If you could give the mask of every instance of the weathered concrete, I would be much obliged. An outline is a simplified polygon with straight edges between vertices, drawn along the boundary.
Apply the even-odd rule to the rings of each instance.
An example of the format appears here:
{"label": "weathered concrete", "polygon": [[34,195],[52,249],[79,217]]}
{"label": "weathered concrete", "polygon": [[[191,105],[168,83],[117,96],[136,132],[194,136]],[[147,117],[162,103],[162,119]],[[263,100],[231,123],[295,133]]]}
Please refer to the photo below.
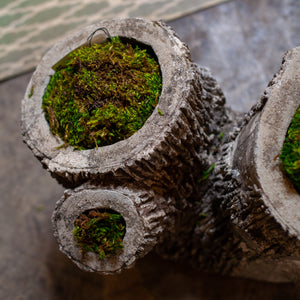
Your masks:
{"label": "weathered concrete", "polygon": [[[98,272],[109,274],[118,272],[130,266],[138,258],[148,253],[148,249],[152,249],[153,245],[157,242],[157,233],[163,231],[164,222],[160,218],[167,216],[163,210],[156,209],[154,213],[150,213],[146,209],[150,204],[152,212],[155,208],[155,203],[151,203],[153,198],[150,192],[142,194],[125,189],[110,190],[100,189],[89,189],[79,188],[74,191],[68,189],[57,204],[52,219],[54,226],[54,234],[60,245],[61,250],[79,266],[83,270]],[[117,255],[111,255],[100,261],[96,253],[88,252],[83,256],[74,239],[73,231],[75,221],[82,212],[95,208],[99,208],[112,209],[121,214],[126,223],[126,232],[123,241],[124,249],[118,251]],[[143,213],[146,210],[147,214]]]}
{"label": "weathered concrete", "polygon": [[[132,265],[136,259],[143,256],[156,246],[158,253],[165,257],[183,260],[191,260],[193,264],[210,271],[274,281],[287,281],[296,279],[300,271],[298,264],[300,252],[299,242],[300,220],[296,213],[300,205],[299,196],[287,183],[280,170],[280,163],[276,160],[292,115],[299,103],[299,48],[287,54],[281,70],[273,80],[258,104],[252,108],[243,121],[237,122],[237,115],[224,107],[225,101],[222,91],[207,70],[198,67],[191,62],[189,50],[177,37],[172,29],[162,23],[136,19],[122,19],[103,22],[86,28],[54,46],[45,56],[33,76],[23,101],[23,139],[56,179],[66,186],[79,189],[67,192],[57,205],[53,218],[55,231],[61,250],[85,270],[107,273],[117,272]],[[52,135],[41,108],[42,97],[53,71],[52,66],[72,50],[84,44],[87,36],[98,27],[106,27],[112,35],[116,35],[147,45],[156,55],[162,72],[163,87],[158,106],[142,128],[129,138],[109,146],[75,152],[72,147],[60,148],[61,141]],[[110,208],[122,214],[129,229],[125,236],[124,249],[117,255],[101,261],[94,255],[81,256],[73,237],[72,230],[76,218],[84,211],[91,208]],[[199,184],[202,175],[214,162],[216,166],[214,176],[209,180]],[[221,132],[225,136],[222,147],[219,136]],[[141,226],[130,226],[137,220]],[[103,40],[102,34],[94,39]],[[158,113],[159,108],[164,115]]]}
{"label": "weathered concrete", "polygon": [[[237,117],[231,110],[225,111],[225,99],[217,83],[207,71],[196,66],[191,62],[189,50],[177,37],[172,29],[162,23],[136,19],[123,19],[103,22],[87,28],[54,46],[45,56],[33,76],[23,101],[23,130],[24,140],[55,178],[66,186],[79,188],[67,191],[56,207],[53,217],[53,222],[60,249],[72,259],[81,269],[105,273],[112,273],[128,267],[155,247],[162,256],[175,259],[188,260],[206,270],[273,281],[284,281],[295,280],[299,274],[298,266],[300,221],[297,215],[299,195],[288,185],[281,172],[279,163],[277,159],[288,125],[299,102],[299,48],[287,54],[281,70],[273,80],[258,104],[252,108],[240,124],[236,123]],[[75,152],[72,147],[60,148],[61,141],[52,135],[41,108],[43,93],[54,71],[51,67],[72,50],[84,44],[87,36],[98,27],[106,27],[112,35],[116,35],[142,43],[154,51],[160,65],[163,79],[163,87],[158,106],[142,128],[129,138],[109,146]],[[96,254],[81,255],[71,232],[76,218],[84,211],[92,208],[110,208],[122,214],[128,227],[124,239],[124,250],[101,261]],[[199,179],[214,162],[216,166],[214,177],[199,185]],[[225,137],[223,147],[218,136],[222,131]],[[103,40],[103,34],[94,39]],[[159,108],[164,115],[158,113]],[[270,269],[274,269],[271,276]]]}
{"label": "weathered concrete", "polygon": [[[23,113],[22,124],[24,140],[36,156],[58,181],[69,187],[77,187],[82,184],[81,188],[87,193],[96,193],[93,189],[104,189],[119,192],[119,188],[128,190],[134,206],[128,207],[132,217],[128,224],[136,219],[134,215],[138,211],[140,221],[147,230],[136,231],[140,244],[131,249],[130,242],[125,244],[124,255],[118,255],[118,263],[107,258],[107,264],[98,260],[99,267],[95,266],[94,260],[79,263],[78,251],[73,249],[66,231],[72,232],[71,226],[82,211],[79,207],[76,214],[74,210],[65,221],[69,225],[63,226],[60,222],[61,211],[67,216],[66,208],[62,203],[57,206],[53,219],[54,225],[61,249],[85,269],[108,273],[124,268],[133,263],[135,259],[148,253],[156,244],[176,239],[178,247],[182,247],[180,239],[175,238],[192,231],[198,218],[197,212],[198,200],[205,189],[205,185],[199,185],[198,180],[213,163],[215,150],[219,141],[218,137],[224,124],[229,122],[224,109],[225,98],[217,83],[207,70],[198,67],[192,63],[189,51],[185,44],[181,42],[171,28],[160,22],[153,22],[141,19],[122,19],[102,22],[84,29],[54,46],[45,56],[33,76],[23,101]],[[149,46],[154,52],[160,65],[163,81],[162,91],[157,107],[141,129],[129,138],[112,145],[84,151],[74,151],[72,147],[60,148],[61,141],[52,135],[41,108],[43,94],[53,72],[52,66],[72,50],[85,43],[88,35],[99,27],[106,27],[112,36],[116,35]],[[100,195],[100,200],[95,201],[100,208],[106,208],[107,204]],[[121,213],[117,204],[116,208],[109,207]],[[67,196],[65,202],[71,201]],[[158,109],[164,113],[159,115]],[[29,95],[33,89],[33,95]]]}
{"label": "weathered concrete", "polygon": [[[188,265],[165,260],[152,253],[137,262],[135,267],[113,276],[102,276],[96,273],[82,271],[69,259],[59,251],[56,241],[52,235],[50,220],[55,203],[61,196],[64,190],[45,171],[22,141],[19,125],[21,100],[32,73],[0,83],[0,121],[1,141],[0,145],[1,209],[0,213],[1,231],[1,256],[0,299],[13,299],[49,300],[58,299],[71,300],[120,299],[200,299],[207,300],[262,299],[266,300],[283,299],[300,300],[300,287],[291,283],[272,283],[208,273],[193,269]],[[250,77],[257,78],[256,74],[251,74],[251,69],[262,64],[260,71],[264,87],[276,70],[285,49],[294,47],[299,39],[300,32],[297,27],[299,11],[298,0],[277,0],[273,1],[255,0],[235,0],[223,5],[199,12],[172,22],[173,27],[183,41],[187,42],[197,63],[210,67],[227,96],[226,102],[235,110],[246,112],[245,107],[251,107],[263,89],[255,84],[255,94],[248,93],[250,82],[246,81],[245,73]],[[219,54],[224,52],[224,47],[228,48],[226,59],[221,59]],[[225,23],[226,32],[230,32],[231,39],[229,44],[223,29]],[[294,9],[288,4],[295,2]],[[231,55],[235,51],[240,55]],[[241,60],[245,63],[241,69]],[[215,31],[220,33],[216,38]],[[235,43],[231,40],[236,40],[241,43]]]}
{"label": "weathered concrete", "polygon": [[[278,276],[279,280],[285,279],[300,279],[300,196],[281,170],[281,164],[278,158],[289,126],[294,114],[300,103],[300,46],[290,51],[285,55],[281,69],[271,82],[262,100],[265,104],[262,110],[252,117],[250,122],[242,131],[237,140],[233,158],[233,167],[240,172],[239,176],[243,182],[243,190],[248,185],[257,191],[260,196],[256,198],[247,192],[247,197],[241,199],[240,205],[244,208],[237,214],[245,216],[239,222],[233,213],[232,221],[243,234],[243,238],[250,249],[255,249],[256,253],[269,260],[282,265],[276,272],[272,271],[272,277]],[[246,274],[253,268],[250,264],[247,268],[243,261],[236,273]],[[272,267],[267,268],[261,263],[261,278],[269,276]],[[253,201],[260,205],[260,209],[248,208]]]}
{"label": "weathered concrete", "polygon": [[219,160],[216,166],[211,188],[203,198],[202,212],[205,216],[194,232],[194,253],[197,258],[189,258],[194,263],[206,270],[270,281],[297,281],[300,277],[300,220],[299,216],[300,202],[300,196],[290,184],[281,170],[278,157],[290,122],[300,102],[300,46],[290,51],[285,55],[281,69],[272,80],[262,98],[251,110],[246,116],[241,125],[232,132],[229,142],[225,143]]}
{"label": "weathered concrete", "polygon": [[[26,92],[23,102],[23,111],[22,124],[24,139],[33,152],[52,173],[67,185],[77,186],[78,184],[93,178],[93,173],[98,178],[112,172],[117,173],[120,168],[128,172],[131,166],[126,166],[130,162],[132,157],[140,161],[148,161],[151,155],[156,155],[166,138],[176,125],[177,120],[185,111],[190,110],[190,104],[185,103],[185,99],[189,98],[193,87],[194,81],[197,76],[196,71],[191,62],[189,50],[177,37],[171,29],[161,23],[148,21],[140,19],[120,19],[122,20],[106,21],[87,27],[57,44],[45,55],[34,74]],[[131,38],[151,47],[158,58],[163,79],[163,87],[158,106],[146,123],[136,134],[125,140],[109,146],[83,151],[73,151],[72,147],[57,149],[62,143],[58,138],[52,135],[41,108],[43,95],[51,76],[54,72],[52,66],[69,52],[85,43],[88,35],[99,27],[106,27],[112,36],[117,35]],[[207,135],[212,132],[204,132],[201,139],[208,140]],[[158,107],[165,115],[161,117],[157,112]],[[29,98],[31,89],[34,94]],[[204,123],[205,114],[201,117]],[[194,92],[202,92],[199,85],[199,91]]]}

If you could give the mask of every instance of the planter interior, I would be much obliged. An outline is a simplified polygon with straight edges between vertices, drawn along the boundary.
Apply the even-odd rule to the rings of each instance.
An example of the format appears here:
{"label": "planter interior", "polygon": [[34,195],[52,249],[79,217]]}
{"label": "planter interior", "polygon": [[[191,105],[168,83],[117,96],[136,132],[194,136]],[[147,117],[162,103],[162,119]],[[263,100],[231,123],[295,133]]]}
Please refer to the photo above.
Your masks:
{"label": "planter interior", "polygon": [[[131,157],[143,155],[147,156],[147,153],[162,141],[165,134],[168,130],[174,115],[178,113],[177,107],[184,98],[185,88],[188,84],[182,75],[187,73],[191,67],[188,49],[177,39],[172,30],[156,22],[147,21],[140,19],[123,19],[103,22],[86,28],[58,43],[45,55],[34,74],[28,86],[23,103],[23,111],[22,128],[27,143],[34,153],[51,170],[60,169],[61,172],[79,169],[83,172],[96,171],[105,172],[114,166],[121,165]],[[72,147],[58,149],[63,143],[50,132],[48,124],[41,108],[43,95],[51,77],[54,73],[53,66],[70,52],[85,44],[89,34],[99,27],[106,27],[112,36],[120,36],[123,40],[141,45],[149,51],[159,62],[162,78],[162,92],[157,106],[142,128],[130,137],[126,139],[111,145],[82,151],[73,151]],[[92,41],[98,42],[105,38],[104,34],[100,32]],[[158,109],[163,112],[164,116],[158,114]],[[182,56],[189,59],[181,59]]]}

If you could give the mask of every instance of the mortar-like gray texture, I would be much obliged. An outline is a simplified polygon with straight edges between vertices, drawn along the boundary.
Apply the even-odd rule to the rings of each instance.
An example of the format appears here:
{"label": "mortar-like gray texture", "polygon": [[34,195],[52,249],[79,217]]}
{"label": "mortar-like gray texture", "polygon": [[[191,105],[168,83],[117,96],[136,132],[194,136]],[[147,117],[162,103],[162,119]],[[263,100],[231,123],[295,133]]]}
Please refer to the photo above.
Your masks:
{"label": "mortar-like gray texture", "polygon": [[191,262],[207,270],[238,276],[243,276],[262,280],[282,282],[300,280],[300,225],[299,218],[300,196],[288,181],[280,168],[280,162],[278,158],[291,120],[300,102],[300,46],[290,51],[285,55],[281,69],[277,75],[273,78],[260,101],[253,107],[239,127],[231,133],[232,142],[225,143],[221,157],[216,166],[212,186],[203,198],[203,211],[207,215],[200,222],[194,233],[194,254],[189,258]]}
{"label": "mortar-like gray texture", "polygon": [[[192,263],[206,269],[228,274],[239,275],[274,281],[281,281],[293,279],[298,276],[298,263],[285,263],[286,257],[291,256],[297,257],[299,253],[299,243],[293,227],[289,228],[297,202],[292,200],[292,205],[281,205],[272,191],[272,186],[265,194],[264,187],[271,170],[265,171],[265,154],[274,155],[272,151],[265,150],[268,144],[264,137],[286,130],[287,125],[281,130],[268,131],[264,128],[262,120],[269,126],[268,119],[277,114],[273,109],[272,99],[277,98],[276,89],[287,90],[289,86],[281,87],[281,83],[285,80],[290,84],[297,70],[289,71],[287,62],[259,103],[249,112],[240,128],[229,134],[226,138],[235,140],[224,145],[221,153],[217,143],[217,135],[223,130],[228,130],[233,123],[225,112],[223,95],[217,84],[207,71],[198,68],[191,63],[188,50],[184,44],[179,41],[172,30],[161,23],[145,21],[140,19],[127,19],[104,22],[84,30],[80,33],[55,46],[46,56],[38,68],[27,90],[28,96],[33,86],[34,93],[32,97],[25,96],[23,115],[23,131],[26,141],[35,154],[58,179],[67,185],[75,186],[88,181],[81,189],[85,189],[86,193],[98,186],[106,187],[110,189],[129,188],[138,199],[135,203],[141,202],[140,193],[154,194],[143,213],[142,206],[135,205],[135,209],[139,212],[142,220],[153,219],[157,220],[148,229],[154,239],[149,243],[140,241],[140,247],[144,249],[141,255],[138,250],[129,263],[117,257],[120,266],[132,263],[136,258],[143,255],[160,241],[158,250],[163,256],[192,260]],[[71,50],[84,43],[80,34],[86,36],[97,27],[107,26],[112,35],[118,35],[134,39],[150,46],[158,57],[163,77],[163,88],[158,107],[166,115],[160,116],[156,109],[142,129],[128,139],[110,146],[84,151],[74,151],[70,148],[58,150],[52,146],[59,146],[59,142],[51,135],[41,109],[41,98],[50,76],[54,72],[49,68]],[[212,185],[205,196],[201,197],[207,189],[209,182],[199,186],[198,181],[201,174],[218,159],[215,175],[211,180]],[[108,263],[103,267],[96,267],[97,263],[91,268],[82,261],[84,268],[107,272],[112,271]],[[34,108],[39,116],[32,124],[28,112]],[[281,207],[283,212],[289,207],[291,219],[285,219],[280,211]],[[59,59],[48,60],[58,49],[61,53]],[[38,72],[46,66],[46,81]],[[68,249],[69,244],[60,239],[61,249]],[[36,91],[34,84],[43,84]],[[268,107],[272,108],[268,114],[263,113]],[[241,127],[243,130],[235,141]],[[167,212],[167,206],[174,207]],[[155,34],[149,29],[150,23]],[[203,201],[202,205],[197,204],[199,200]],[[296,58],[286,57],[288,61]],[[268,273],[274,268],[272,276]],[[260,264],[260,272],[256,270]],[[287,96],[281,94],[278,98]],[[292,268],[294,272],[287,272]],[[157,210],[162,214],[156,214]]]}
{"label": "mortar-like gray texture", "polygon": [[[34,74],[26,92],[23,102],[23,110],[22,127],[26,142],[31,148],[36,156],[48,167],[51,172],[58,173],[67,180],[71,177],[70,181],[75,182],[79,174],[87,180],[91,173],[103,174],[117,169],[133,157],[147,160],[153,149],[159,145],[176,119],[175,115],[179,113],[178,107],[188,92],[190,83],[186,80],[192,71],[189,50],[176,37],[170,28],[157,22],[153,22],[140,19],[123,19],[106,21],[87,27],[57,44],[45,55]],[[72,146],[65,149],[56,149],[63,143],[51,134],[43,112],[41,108],[43,95],[51,76],[54,72],[52,66],[71,51],[84,44],[89,34],[99,27],[106,27],[112,36],[125,36],[151,46],[157,57],[160,65],[163,81],[163,87],[158,106],[143,128],[131,137],[125,140],[112,145],[96,149],[81,151],[73,151]],[[158,108],[164,113],[163,117],[157,113]],[[29,96],[32,88],[33,96]]]}
{"label": "mortar-like gray texture", "polygon": [[289,180],[283,175],[278,155],[281,151],[287,131],[296,110],[300,105],[300,46],[287,53],[285,57],[285,63],[283,66],[281,79],[277,86],[273,88],[269,97],[273,100],[267,102],[261,117],[260,126],[257,138],[257,154],[256,159],[258,178],[259,178],[265,195],[264,200],[271,213],[282,226],[284,230],[295,236],[300,237],[300,196],[295,190]]}
{"label": "mortar-like gray texture", "polygon": [[[22,143],[19,131],[19,106],[32,73],[0,83],[1,94],[0,109],[1,151],[1,209],[1,270],[2,268],[0,299],[62,299],[67,300],[100,299],[161,299],[167,296],[171,299],[186,299],[225,300],[254,298],[267,300],[282,299],[300,299],[299,287],[291,283],[277,284],[205,273],[198,270],[192,270],[188,264],[181,264],[164,260],[152,254],[139,261],[135,267],[115,276],[100,276],[95,273],[83,272],[69,261],[65,256],[58,252],[57,245],[51,234],[49,218],[54,207],[53,202],[61,197],[63,189],[49,177]],[[227,97],[227,101],[234,109],[245,112],[245,107],[251,107],[256,100],[256,96],[273,73],[280,61],[283,49],[292,48],[299,40],[299,14],[298,0],[263,1],[255,0],[250,1],[236,0],[223,5],[204,10],[172,22],[182,40],[187,41],[195,60],[203,65],[211,67]],[[259,82],[259,87],[246,80],[245,74]],[[17,243],[22,245],[22,251],[11,239],[17,235]],[[42,204],[44,208],[42,212],[37,212],[35,208]],[[230,31],[230,43],[223,37]],[[254,92],[251,97],[248,92],[250,84]],[[220,59],[220,53],[227,54],[226,59]],[[251,73],[251,69],[256,71],[260,76]],[[241,55],[231,55],[235,51]],[[240,61],[245,62],[241,69]],[[245,73],[239,75],[236,70]]]}
{"label": "mortar-like gray texture", "polygon": [[[140,216],[134,205],[135,195],[125,190],[114,191],[97,189],[91,190],[83,189],[79,189],[74,192],[66,190],[65,194],[57,204],[53,217],[55,236],[61,246],[61,250],[81,268],[88,271],[100,271],[103,273],[112,273],[117,272],[124,268],[129,266],[135,261],[135,257],[139,252],[143,252],[149,239],[145,243],[146,230],[143,219]],[[100,208],[112,209],[121,214],[125,221],[126,225],[126,233],[123,239],[124,249],[118,251],[117,256],[113,255],[108,256],[103,260],[99,259],[98,254],[90,252],[82,255],[79,248],[76,244],[73,233],[74,225],[75,221],[81,213],[94,208],[102,209]]]}
{"label": "mortar-like gray texture", "polygon": [[[52,222],[54,229],[54,234],[60,246],[60,250],[76,263],[82,270],[97,272],[104,274],[109,274],[119,272],[123,269],[131,267],[137,259],[142,257],[148,253],[159,241],[163,232],[174,230],[173,216],[176,211],[174,206],[173,199],[166,199],[154,194],[151,190],[147,191],[137,190],[130,190],[127,188],[103,189],[86,185],[78,187],[74,190],[66,190],[64,195],[56,205],[52,218]],[[125,221],[126,225],[126,232],[123,241],[124,249],[119,251],[116,255],[108,255],[102,260],[99,259],[97,254],[88,252],[83,257],[74,239],[73,230],[75,221],[81,213],[88,209],[112,209],[121,214]]]}
{"label": "mortar-like gray texture", "polygon": [[[134,256],[130,248],[132,259],[128,263],[121,255],[117,255],[118,265],[117,270],[133,263],[135,259],[144,255],[158,243],[173,247],[175,242],[176,246],[182,248],[185,242],[179,237],[192,231],[198,218],[197,211],[200,195],[205,189],[205,185],[199,185],[198,180],[213,162],[214,156],[210,150],[215,148],[221,128],[228,120],[224,108],[225,98],[217,83],[208,71],[197,67],[191,62],[189,50],[177,37],[171,28],[159,22],[153,22],[140,19],[122,19],[103,22],[87,28],[59,43],[46,54],[33,76],[23,101],[23,115],[22,124],[24,140],[51,173],[61,182],[68,186],[74,187],[84,183],[81,187],[88,193],[97,188],[112,190],[126,189],[130,190],[135,208],[127,207],[133,212],[137,210],[146,229]],[[84,43],[87,36],[98,27],[106,27],[111,34],[135,40],[151,47],[156,55],[160,65],[163,81],[162,93],[159,99],[158,107],[165,115],[160,115],[156,109],[141,129],[129,138],[112,145],[90,150],[74,151],[71,147],[57,149],[62,143],[51,134],[43,113],[41,109],[42,97],[53,71],[51,67],[68,53]],[[101,263],[97,269],[94,263],[92,268],[82,260],[79,265],[86,269],[104,272],[111,272],[110,263]],[[60,248],[67,253],[71,253],[69,240],[59,238]],[[53,221],[59,237],[59,226],[54,223],[60,221],[54,216]],[[60,206],[58,206],[54,215],[60,215]],[[103,207],[107,205],[99,200],[97,204]],[[78,208],[77,217],[82,213]],[[74,256],[74,260],[78,263],[78,257]],[[33,89],[33,96],[28,96]]]}
{"label": "mortar-like gray texture", "polygon": [[[259,217],[250,212],[247,221],[234,219],[233,223],[237,226],[238,230],[242,230],[244,239],[250,248],[255,247],[257,252],[271,257],[270,261],[276,266],[276,259],[281,266],[278,270],[278,278],[300,279],[300,196],[293,187],[282,171],[279,157],[288,128],[296,110],[300,104],[300,46],[290,51],[285,55],[281,69],[271,82],[265,96],[266,103],[261,111],[255,115],[251,121],[243,130],[237,140],[235,153],[233,157],[233,167],[238,169],[244,185],[248,184],[256,187],[259,191],[260,197],[256,201],[261,203],[261,208],[259,212]],[[268,276],[272,266],[268,262],[269,267],[262,267],[261,278]],[[248,267],[242,266],[236,272],[246,273],[253,268],[250,263]],[[250,197],[243,205],[255,200]],[[250,223],[257,219],[255,224]],[[239,212],[245,214],[245,210]],[[277,274],[273,272],[275,278]]]}
{"label": "mortar-like gray texture", "polygon": [[[52,222],[54,230],[54,234],[60,246],[60,250],[76,263],[82,270],[97,272],[104,274],[108,274],[115,273],[132,266],[138,258],[145,256],[164,236],[166,232],[170,233],[175,231],[175,225],[174,216],[177,210],[174,206],[174,199],[157,195],[150,190],[145,191],[137,189],[131,190],[125,187],[121,187],[106,189],[85,184],[73,190],[66,190],[64,195],[56,205],[52,218]],[[97,254],[89,252],[82,256],[79,248],[76,244],[73,233],[75,220],[85,211],[90,209],[112,209],[121,214],[125,221],[126,225],[126,233],[123,240],[124,249],[119,251],[114,255],[108,255],[102,260],[99,259]]]}

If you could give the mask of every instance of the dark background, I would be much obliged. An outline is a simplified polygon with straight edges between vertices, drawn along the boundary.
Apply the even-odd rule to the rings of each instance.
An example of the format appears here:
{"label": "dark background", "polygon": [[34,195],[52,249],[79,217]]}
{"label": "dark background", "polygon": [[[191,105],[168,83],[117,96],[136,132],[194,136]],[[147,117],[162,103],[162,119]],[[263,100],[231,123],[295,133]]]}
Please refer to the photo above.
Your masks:
{"label": "dark background", "polygon": [[[56,183],[33,156],[29,149],[23,144],[20,132],[20,104],[31,75],[30,73],[0,83],[0,206],[0,299],[90,299],[203,299],[207,300],[228,299],[300,299],[300,289],[297,284],[289,283],[275,284],[220,276],[192,270],[190,266],[182,265],[163,260],[152,253],[137,263],[135,267],[116,276],[102,276],[81,271],[72,262],[59,252],[57,244],[52,235],[50,219],[55,203],[63,193],[63,188]],[[246,112],[257,100],[280,65],[282,57],[285,51],[300,44],[300,0],[235,0],[170,22],[182,40],[189,45],[194,61],[202,66],[209,67],[218,80],[225,93],[228,105],[241,112]]]}

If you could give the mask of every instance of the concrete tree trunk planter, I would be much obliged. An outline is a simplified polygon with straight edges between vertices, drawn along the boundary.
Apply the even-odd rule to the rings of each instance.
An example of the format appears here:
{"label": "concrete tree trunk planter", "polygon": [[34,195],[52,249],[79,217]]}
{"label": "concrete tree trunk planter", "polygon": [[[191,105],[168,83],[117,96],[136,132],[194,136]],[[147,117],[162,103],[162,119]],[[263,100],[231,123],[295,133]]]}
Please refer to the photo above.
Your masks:
{"label": "concrete tree trunk planter", "polygon": [[[35,155],[57,180],[69,189],[58,203],[53,216],[53,223],[56,237],[62,250],[82,269],[106,273],[113,273],[129,266],[138,258],[146,254],[158,243],[172,239],[178,239],[181,246],[180,235],[192,232],[197,218],[197,202],[206,188],[198,184],[198,180],[215,161],[213,150],[216,146],[221,128],[228,121],[224,109],[224,96],[218,85],[208,72],[195,66],[191,61],[189,51],[169,27],[159,22],[153,22],[140,19],[122,19],[107,21],[86,28],[58,43],[45,55],[34,74],[29,84],[23,101],[22,114],[22,127],[24,139]],[[119,36],[146,46],[154,52],[159,63],[163,81],[161,94],[157,107],[141,129],[129,138],[111,145],[88,150],[74,151],[72,147],[60,148],[61,141],[52,135],[41,108],[43,95],[50,79],[54,73],[52,66],[73,50],[86,43],[87,36],[99,27],[106,27],[112,36]],[[89,253],[83,257],[77,246],[72,232],[76,218],[83,212],[92,208],[111,209],[121,214],[126,224],[126,233],[123,240],[125,249],[100,261],[95,254]],[[99,32],[94,41],[103,39],[103,35]]]}
{"label": "concrete tree trunk planter", "polygon": [[224,144],[222,155],[216,166],[211,188],[203,198],[202,212],[206,215],[194,232],[194,246],[190,259],[193,264],[210,271],[233,275],[278,282],[300,280],[300,196],[293,187],[282,171],[279,156],[289,126],[294,114],[300,103],[300,47],[290,51],[285,55],[282,66],[278,74],[274,77],[260,101],[247,115],[240,127],[231,134],[232,140]]}
{"label": "concrete tree trunk planter", "polygon": [[[280,71],[271,82],[260,102],[236,125],[236,115],[224,108],[224,96],[217,83],[207,71],[196,66],[191,62],[189,50],[165,24],[139,19],[122,19],[103,22],[86,28],[55,45],[44,57],[30,81],[23,101],[22,114],[22,127],[24,139],[35,155],[59,182],[69,189],[57,203],[53,218],[54,231],[61,250],[82,269],[102,273],[114,273],[128,267],[155,247],[162,256],[191,262],[193,266],[209,271],[277,282],[297,280],[300,274],[299,251],[300,219],[298,215],[300,197],[281,170],[279,156],[287,129],[295,111],[300,104],[300,48],[295,49],[287,53]],[[163,81],[162,90],[157,107],[141,129],[129,138],[108,146],[79,151],[71,147],[59,148],[62,142],[51,133],[42,108],[42,98],[51,77],[54,73],[52,67],[71,51],[86,43],[86,38],[99,27],[106,27],[112,36],[117,36],[143,45],[154,53],[159,63]],[[82,255],[76,243],[73,232],[77,217],[93,209],[109,209],[121,214],[126,226],[126,232],[123,238],[124,249],[101,260],[93,251]],[[101,43],[106,38],[100,32],[93,41]],[[213,175],[207,181],[207,171],[216,165]],[[220,145],[220,137],[224,134],[223,145]]]}

